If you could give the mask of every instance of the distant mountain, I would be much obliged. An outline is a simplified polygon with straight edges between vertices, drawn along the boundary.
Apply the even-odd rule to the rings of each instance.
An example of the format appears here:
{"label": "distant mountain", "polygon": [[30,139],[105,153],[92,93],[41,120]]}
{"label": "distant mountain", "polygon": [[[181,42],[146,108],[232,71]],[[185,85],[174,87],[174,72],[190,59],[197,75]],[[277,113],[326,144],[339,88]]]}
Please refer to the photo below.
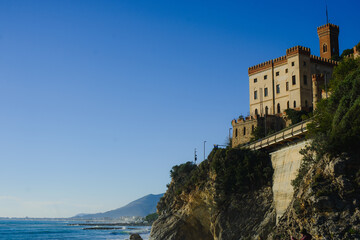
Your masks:
{"label": "distant mountain", "polygon": [[74,218],[90,219],[109,218],[117,218],[125,216],[139,216],[144,217],[151,213],[157,212],[156,211],[156,206],[158,202],[163,195],[164,194],[153,195],[152,193],[141,198],[131,202],[125,206],[120,208],[102,213],[90,214],[79,214],[73,217]]}

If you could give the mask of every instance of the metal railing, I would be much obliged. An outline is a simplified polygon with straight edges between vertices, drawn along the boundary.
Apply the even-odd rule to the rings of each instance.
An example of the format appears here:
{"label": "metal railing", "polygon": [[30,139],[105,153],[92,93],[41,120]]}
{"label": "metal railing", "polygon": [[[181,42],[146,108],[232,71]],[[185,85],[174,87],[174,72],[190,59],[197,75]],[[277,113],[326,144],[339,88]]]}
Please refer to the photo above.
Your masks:
{"label": "metal railing", "polygon": [[307,124],[311,122],[312,120],[313,119],[309,119],[290,126],[275,133],[269,135],[254,142],[248,143],[244,145],[241,146],[241,148],[247,148],[255,150],[270,146],[270,145],[278,143],[287,139],[289,139],[307,132]]}

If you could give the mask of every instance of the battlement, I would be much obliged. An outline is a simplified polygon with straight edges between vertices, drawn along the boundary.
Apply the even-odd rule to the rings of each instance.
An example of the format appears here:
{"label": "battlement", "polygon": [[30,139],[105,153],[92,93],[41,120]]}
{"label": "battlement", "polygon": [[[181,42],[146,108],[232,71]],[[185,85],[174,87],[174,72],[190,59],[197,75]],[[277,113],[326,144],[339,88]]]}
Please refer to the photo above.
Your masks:
{"label": "battlement", "polygon": [[287,57],[290,56],[297,54],[302,54],[310,56],[311,50],[310,52],[310,48],[305,47],[301,46],[296,46],[286,50],[286,55],[258,64],[248,68],[248,75],[251,75],[255,73],[263,71],[269,69],[273,66],[277,66],[283,64],[285,64],[287,61]]}
{"label": "battlement", "polygon": [[258,72],[265,70],[272,67],[272,65],[273,61],[271,60],[264,62],[248,68],[248,74],[250,75],[255,73]]}
{"label": "battlement", "polygon": [[326,24],[322,26],[317,27],[317,31],[320,32],[325,31],[331,28],[334,30],[340,31],[339,30],[339,26],[329,23]]}
{"label": "battlement", "polygon": [[301,54],[304,54],[309,56],[311,51],[310,52],[310,48],[305,47],[301,46],[297,46],[290,48],[286,50],[286,54],[287,56],[292,55],[299,54],[297,53]]}
{"label": "battlement", "polygon": [[319,64],[329,65],[333,66],[338,65],[338,62],[333,60],[321,57],[316,56],[314,55],[310,55],[310,61],[312,62],[321,63]]}
{"label": "battlement", "polygon": [[285,64],[287,63],[287,59],[286,55],[284,56],[283,56],[273,59],[274,66],[276,66],[280,65]]}

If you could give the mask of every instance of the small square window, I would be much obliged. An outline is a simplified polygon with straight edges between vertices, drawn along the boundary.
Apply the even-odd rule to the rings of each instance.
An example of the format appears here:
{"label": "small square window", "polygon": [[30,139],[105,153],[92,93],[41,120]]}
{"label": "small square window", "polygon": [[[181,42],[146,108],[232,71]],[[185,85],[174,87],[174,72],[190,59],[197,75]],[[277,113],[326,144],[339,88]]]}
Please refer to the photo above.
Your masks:
{"label": "small square window", "polygon": [[277,84],[276,87],[276,93],[279,94],[280,92],[280,84]]}
{"label": "small square window", "polygon": [[292,85],[295,85],[296,83],[296,76],[294,74],[292,77]]}
{"label": "small square window", "polygon": [[279,71],[277,71],[276,74],[276,76],[279,76]]}
{"label": "small square window", "polygon": [[285,73],[288,73],[288,69],[285,69]]}
{"label": "small square window", "polygon": [[291,64],[293,67],[295,64],[294,60]]}
{"label": "small square window", "polygon": [[254,83],[258,82],[257,81],[257,78],[254,78]]}
{"label": "small square window", "polygon": [[289,91],[289,82],[286,82],[286,91]]}
{"label": "small square window", "polygon": [[267,75],[264,75],[264,80],[268,79],[267,78]]}
{"label": "small square window", "polygon": [[254,99],[257,99],[257,91],[254,91]]}
{"label": "small square window", "polygon": [[268,95],[268,88],[264,88],[264,96],[267,97]]}

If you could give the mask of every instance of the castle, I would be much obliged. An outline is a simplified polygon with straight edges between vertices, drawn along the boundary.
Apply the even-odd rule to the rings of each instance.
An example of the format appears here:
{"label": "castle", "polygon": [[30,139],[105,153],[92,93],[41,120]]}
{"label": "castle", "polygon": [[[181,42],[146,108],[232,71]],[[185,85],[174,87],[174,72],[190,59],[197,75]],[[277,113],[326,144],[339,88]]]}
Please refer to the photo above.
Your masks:
{"label": "castle", "polygon": [[233,147],[249,142],[252,137],[252,134],[257,127],[265,127],[265,133],[267,126],[276,131],[280,130],[289,124],[284,118],[286,109],[290,109],[310,111],[316,106],[316,102],[327,95],[327,84],[331,76],[333,69],[338,63],[330,58],[335,56],[339,56],[339,45],[338,40],[339,30],[339,26],[329,23],[317,28],[320,47],[320,57],[311,55],[310,48],[299,46],[292,47],[286,50],[286,55],[270,60],[248,68],[249,81],[250,115],[244,119],[243,117],[232,121],[233,132],[232,143]]}

